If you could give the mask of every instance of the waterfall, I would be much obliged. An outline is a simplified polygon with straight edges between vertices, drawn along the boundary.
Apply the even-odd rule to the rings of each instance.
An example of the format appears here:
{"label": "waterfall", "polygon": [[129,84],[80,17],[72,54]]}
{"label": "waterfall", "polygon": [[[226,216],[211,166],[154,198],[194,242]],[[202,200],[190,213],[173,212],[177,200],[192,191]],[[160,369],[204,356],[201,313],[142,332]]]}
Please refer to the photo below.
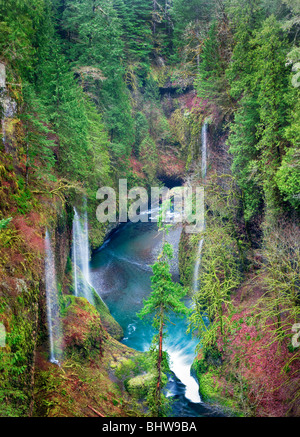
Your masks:
{"label": "waterfall", "polygon": [[200,266],[201,264],[201,259],[202,249],[204,241],[204,238],[201,238],[199,242],[195,265],[193,277],[193,290],[195,293],[198,289],[199,281],[198,279]]}
{"label": "waterfall", "polygon": [[46,230],[45,243],[45,276],[46,296],[47,318],[49,335],[50,351],[50,363],[59,364],[58,358],[61,353],[61,331],[59,313],[58,293],[56,279],[56,273],[54,255],[52,250],[50,236],[48,230]]}
{"label": "waterfall", "polygon": [[[202,178],[204,182],[206,178],[207,168],[207,136],[208,124],[205,122],[202,127],[201,137],[202,151]],[[201,259],[202,249],[204,241],[204,238],[202,237],[199,242],[198,247],[196,258],[196,260],[193,277],[193,290],[195,293],[198,289],[199,283],[198,277],[199,275],[199,271],[201,264]],[[205,230],[205,224],[204,222],[204,226],[203,230]]]}
{"label": "waterfall", "polygon": [[201,137],[202,149],[202,177],[204,181],[206,177],[207,167],[207,135],[208,125],[209,124],[205,123],[204,124],[202,127]]}
{"label": "waterfall", "polygon": [[89,261],[88,225],[87,213],[86,209],[82,221],[77,211],[74,207],[73,232],[72,253],[72,257],[74,277],[74,288],[75,296],[81,295],[87,299],[93,305],[93,299],[91,291]]}
{"label": "waterfall", "polygon": [[195,378],[191,374],[191,367],[195,358],[194,350],[196,346],[193,340],[189,341],[185,341],[181,340],[179,344],[176,344],[178,337],[178,332],[174,337],[175,341],[167,339],[166,350],[169,356],[170,360],[170,368],[185,387],[185,397],[189,400],[194,403],[201,403],[201,398],[199,392],[199,386]]}

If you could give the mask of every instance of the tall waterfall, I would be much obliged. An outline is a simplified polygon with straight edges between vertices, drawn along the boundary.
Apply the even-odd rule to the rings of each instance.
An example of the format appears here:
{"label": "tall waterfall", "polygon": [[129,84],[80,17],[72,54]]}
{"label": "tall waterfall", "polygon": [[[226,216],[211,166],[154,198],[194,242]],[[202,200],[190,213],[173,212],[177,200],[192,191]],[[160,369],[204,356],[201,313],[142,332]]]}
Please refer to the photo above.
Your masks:
{"label": "tall waterfall", "polygon": [[46,230],[45,243],[45,277],[46,295],[47,317],[49,335],[50,351],[50,363],[59,364],[58,358],[61,354],[61,330],[59,314],[58,292],[57,288],[56,275],[55,263],[53,251],[51,245],[51,239],[48,230]]}
{"label": "tall waterfall", "polygon": [[198,291],[199,281],[198,277],[199,275],[199,271],[201,263],[201,259],[202,249],[204,241],[204,238],[202,237],[199,242],[196,258],[196,260],[193,277],[193,290],[194,292]]}
{"label": "tall waterfall", "polygon": [[77,269],[77,258],[76,241],[74,236],[75,234],[75,225],[73,221],[73,229],[72,248],[72,258],[73,272],[74,288],[74,292],[75,296],[78,296],[78,279],[77,274],[78,276]]}
{"label": "tall waterfall", "polygon": [[[208,124],[204,123],[202,127],[201,137],[202,151],[202,161],[201,165],[202,173],[202,179],[204,182],[206,178],[207,168],[207,136]],[[201,259],[202,249],[204,241],[204,238],[202,237],[199,242],[197,253],[196,260],[193,277],[193,290],[195,293],[198,289],[199,283],[198,276],[199,278],[199,271],[201,263]],[[205,222],[204,227],[203,231],[205,228]]]}
{"label": "tall waterfall", "polygon": [[86,209],[82,220],[75,207],[74,209],[73,230],[72,257],[74,277],[74,291],[76,296],[80,295],[84,297],[93,305],[93,299],[91,289],[90,281],[89,258],[88,228],[87,210]]}
{"label": "tall waterfall", "polygon": [[205,123],[204,124],[202,127],[201,137],[202,149],[202,176],[203,180],[205,180],[207,171],[207,135],[208,125],[209,124]]}

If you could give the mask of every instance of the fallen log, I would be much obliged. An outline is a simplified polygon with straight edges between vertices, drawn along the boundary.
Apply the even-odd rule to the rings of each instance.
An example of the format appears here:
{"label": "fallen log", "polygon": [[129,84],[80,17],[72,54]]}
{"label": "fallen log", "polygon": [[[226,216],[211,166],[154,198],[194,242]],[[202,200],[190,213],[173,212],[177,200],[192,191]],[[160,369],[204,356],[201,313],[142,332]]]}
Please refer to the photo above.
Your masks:
{"label": "fallen log", "polygon": [[88,406],[89,410],[90,409],[96,414],[100,417],[106,417],[103,415],[95,409],[89,405]]}

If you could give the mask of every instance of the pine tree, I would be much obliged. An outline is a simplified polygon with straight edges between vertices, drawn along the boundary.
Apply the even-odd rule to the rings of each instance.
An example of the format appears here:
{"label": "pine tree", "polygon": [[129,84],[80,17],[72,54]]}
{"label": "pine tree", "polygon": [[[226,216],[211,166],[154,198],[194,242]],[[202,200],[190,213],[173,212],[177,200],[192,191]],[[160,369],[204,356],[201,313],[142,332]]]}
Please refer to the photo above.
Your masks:
{"label": "pine tree", "polygon": [[33,70],[34,66],[36,47],[35,40],[37,31],[40,23],[44,18],[46,13],[44,0],[18,0],[17,2],[13,0],[0,0],[0,48],[3,58],[9,62],[11,67],[15,67],[19,73],[26,75],[28,79]]}
{"label": "pine tree", "polygon": [[150,69],[150,58],[153,45],[152,39],[151,18],[151,12],[152,0],[114,0],[113,3],[121,23],[122,33],[122,39],[125,45],[124,49],[126,56],[126,64],[133,66],[135,74],[139,76],[141,80],[144,80]]}
{"label": "pine tree", "polygon": [[180,300],[186,293],[185,289],[179,284],[173,282],[170,270],[169,260],[173,257],[173,250],[171,245],[165,241],[165,237],[168,230],[168,225],[163,227],[161,215],[159,222],[159,228],[163,233],[163,239],[162,250],[156,262],[152,267],[153,275],[151,278],[152,286],[152,292],[149,298],[144,302],[144,306],[138,315],[143,318],[149,315],[153,315],[153,326],[158,333],[153,340],[151,350],[154,366],[153,372],[155,376],[154,383],[150,388],[147,398],[152,415],[158,417],[165,416],[167,412],[166,408],[167,406],[166,399],[163,394],[163,389],[167,381],[164,374],[167,369],[166,357],[163,348],[163,339],[165,335],[165,327],[169,319],[167,315],[171,312],[178,314],[187,314],[187,309]]}
{"label": "pine tree", "polygon": [[111,150],[116,160],[130,156],[131,150],[134,143],[134,125],[129,98],[129,94],[123,79],[124,71],[124,45],[121,38],[122,33],[120,20],[111,4],[101,0],[86,0],[76,1],[66,1],[66,7],[63,14],[63,27],[70,36],[70,43],[67,53],[74,66],[75,72],[80,75],[84,89],[94,100],[103,114],[103,118],[109,131]]}
{"label": "pine tree", "polygon": [[50,123],[45,108],[40,99],[39,100],[31,84],[25,84],[23,91],[23,99],[24,99],[20,116],[24,131],[24,135],[23,139],[25,156],[26,156],[25,167],[25,182],[27,187],[29,183],[29,177],[30,171],[34,171],[35,175],[41,178],[46,176],[53,179],[51,172],[53,170],[55,163],[54,149],[55,143],[49,138],[52,132],[50,128]]}
{"label": "pine tree", "polygon": [[[262,197],[266,208],[267,223],[271,224],[279,214],[282,201],[276,181],[276,173],[286,152],[285,130],[288,125],[288,114],[291,107],[293,90],[289,81],[289,75],[286,65],[287,45],[279,25],[274,16],[269,17],[265,21],[261,21],[262,13],[257,6],[257,2],[253,0],[251,3],[253,19],[245,23],[242,19],[237,28],[236,39],[237,43],[232,56],[233,61],[227,72],[232,87],[230,92],[234,98],[242,97],[232,125],[228,143],[233,154],[233,170],[244,193],[246,219],[250,219],[260,203]],[[255,21],[254,17],[261,17]]]}
{"label": "pine tree", "polygon": [[182,0],[173,0],[171,14],[174,24],[174,36],[173,41],[175,53],[173,57],[174,61],[182,60],[186,63],[190,63],[191,67],[199,66],[199,58],[201,50],[202,41],[205,36],[215,7],[215,1],[197,0],[192,0],[188,1]]}

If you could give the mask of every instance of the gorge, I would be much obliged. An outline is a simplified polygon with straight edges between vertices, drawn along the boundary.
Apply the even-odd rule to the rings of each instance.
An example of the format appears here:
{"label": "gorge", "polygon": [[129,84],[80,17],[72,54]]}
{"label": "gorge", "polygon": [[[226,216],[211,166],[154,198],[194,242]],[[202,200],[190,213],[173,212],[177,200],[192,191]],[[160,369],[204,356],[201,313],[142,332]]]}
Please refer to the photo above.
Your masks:
{"label": "gorge", "polygon": [[[300,89],[297,82],[299,66],[299,5],[293,0],[110,0],[5,0],[0,5],[0,417],[83,417],[112,418],[191,417],[201,420],[205,417],[295,417],[300,415],[300,349],[295,339],[299,331],[300,202],[299,137]],[[159,220],[164,190],[172,190],[168,224]],[[180,189],[191,195],[179,197]],[[187,219],[195,217],[195,225]]]}

